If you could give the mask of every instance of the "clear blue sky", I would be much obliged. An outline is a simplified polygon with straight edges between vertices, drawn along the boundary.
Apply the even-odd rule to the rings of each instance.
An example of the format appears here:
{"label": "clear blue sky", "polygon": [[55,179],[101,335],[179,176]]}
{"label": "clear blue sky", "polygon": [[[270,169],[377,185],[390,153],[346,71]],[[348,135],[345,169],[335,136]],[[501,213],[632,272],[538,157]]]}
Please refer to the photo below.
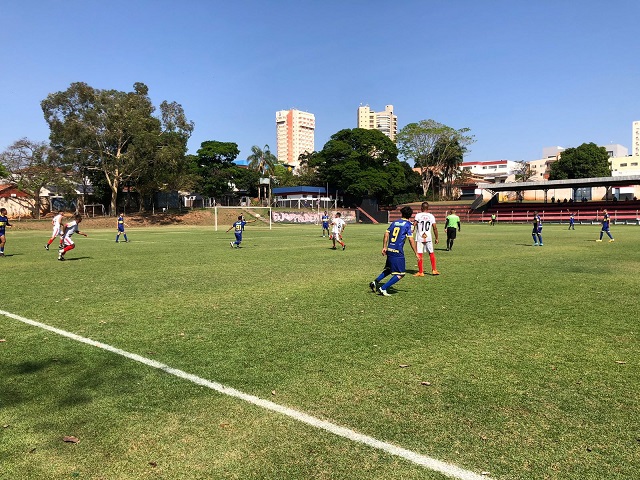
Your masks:
{"label": "clear blue sky", "polygon": [[631,121],[640,120],[640,42],[639,38],[640,0],[583,1],[553,0],[418,0],[414,1],[342,0],[309,1],[119,0],[103,1],[81,0],[0,0],[0,152],[22,136],[37,141],[48,140],[48,131],[39,103],[50,93],[67,89],[72,82],[83,81],[96,88],[131,91],[134,82],[145,82],[157,107],[163,99],[180,103],[196,126],[188,148],[194,154],[203,140],[236,141],[245,159],[252,145],[270,145],[275,152],[275,111],[294,108],[315,113],[317,151],[337,130],[356,127],[356,109],[362,102],[378,112],[393,103],[400,126],[430,118],[455,128],[469,127],[477,139],[466,161],[540,159],[543,146],[577,146],[584,142],[619,143],[631,149]]}

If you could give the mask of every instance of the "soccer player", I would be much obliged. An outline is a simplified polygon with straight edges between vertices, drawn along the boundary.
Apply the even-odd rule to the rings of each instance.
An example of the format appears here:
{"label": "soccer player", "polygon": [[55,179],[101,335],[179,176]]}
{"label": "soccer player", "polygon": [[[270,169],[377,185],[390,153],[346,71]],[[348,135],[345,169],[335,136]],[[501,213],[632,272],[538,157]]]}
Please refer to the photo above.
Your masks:
{"label": "soccer player", "polygon": [[416,228],[415,239],[417,249],[418,265],[418,272],[413,276],[424,277],[423,262],[423,253],[428,251],[432,270],[432,275],[441,275],[437,268],[432,239],[432,229],[435,240],[435,244],[439,243],[438,234],[435,217],[428,211],[429,207],[428,201],[421,204],[421,212],[415,215],[414,224]]}
{"label": "soccer player", "polygon": [[124,219],[124,214],[120,214],[118,218],[117,219],[117,233],[115,241],[117,243],[119,243],[119,238],[121,234],[125,237],[124,238],[125,243],[128,243],[128,239],[125,231],[125,227],[126,225]]}
{"label": "soccer player", "polygon": [[233,223],[231,227],[226,231],[228,232],[234,228],[235,238],[236,238],[235,242],[230,242],[231,248],[241,248],[242,236],[244,228],[247,223],[252,223],[257,221],[257,219],[250,221],[246,221],[243,215],[239,215],[237,221]]}
{"label": "soccer player", "polygon": [[58,211],[56,215],[52,218],[52,233],[51,237],[48,241],[44,248],[49,251],[49,247],[58,236],[61,235],[61,225],[64,215],[62,211]]}
{"label": "soccer player", "polygon": [[323,214],[321,219],[322,223],[322,233],[323,239],[325,236],[325,230],[327,235],[330,235],[329,228],[329,217],[327,212],[326,210]]}
{"label": "soccer player", "polygon": [[595,241],[600,242],[602,242],[602,238],[604,233],[606,233],[610,239],[609,241],[610,243],[615,241],[610,232],[610,217],[606,209],[604,209],[603,214],[602,227],[600,232],[600,236],[598,240]]}
{"label": "soccer player", "polygon": [[[405,240],[408,239],[412,249],[419,259],[415,241],[412,235],[412,224],[410,220],[413,213],[411,207],[406,206],[401,209],[402,218],[392,223],[385,232],[383,242],[382,255],[386,255],[386,261],[384,269],[378,277],[373,281],[369,285],[372,291],[384,296],[390,296],[388,289],[403,278],[406,273],[406,269],[404,251]],[[391,274],[391,278],[384,284],[378,287],[378,283]]]}
{"label": "soccer player", "polygon": [[574,227],[575,222],[574,213],[570,213],[569,224],[568,230],[575,230],[575,225]]}
{"label": "soccer player", "polygon": [[336,250],[336,241],[342,246],[342,250],[345,250],[346,246],[342,238],[342,233],[345,227],[345,223],[341,216],[341,212],[336,212],[335,216],[332,222],[332,234],[329,236],[333,243],[332,249]]}
{"label": "soccer player", "polygon": [[0,257],[4,257],[4,249],[6,241],[5,231],[7,226],[8,227],[12,226],[7,216],[7,211],[5,208],[1,208],[0,211]]}
{"label": "soccer player", "polygon": [[540,216],[537,211],[534,211],[533,228],[532,230],[533,246],[543,246],[542,233],[542,220]]}
{"label": "soccer player", "polygon": [[452,250],[453,244],[458,232],[460,232],[461,228],[461,223],[460,219],[456,214],[454,209],[452,209],[450,214],[446,218],[445,226],[447,237],[447,246],[446,250],[448,251]]}
{"label": "soccer player", "polygon": [[81,215],[75,215],[73,220],[65,225],[63,233],[63,238],[62,242],[64,247],[59,249],[58,260],[63,261],[65,260],[64,255],[69,251],[75,248],[75,244],[71,238],[74,233],[87,237],[87,233],[80,232],[79,227],[79,223],[81,223],[82,219]]}

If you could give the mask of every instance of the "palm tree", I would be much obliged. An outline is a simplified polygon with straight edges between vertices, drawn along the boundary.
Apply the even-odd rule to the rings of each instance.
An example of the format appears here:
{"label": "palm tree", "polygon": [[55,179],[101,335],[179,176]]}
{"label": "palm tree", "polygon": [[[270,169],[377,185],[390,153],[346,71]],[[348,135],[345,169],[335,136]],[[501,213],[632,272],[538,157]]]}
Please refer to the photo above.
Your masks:
{"label": "palm tree", "polygon": [[272,175],[274,172],[274,168],[277,163],[277,157],[271,153],[269,145],[265,145],[263,149],[255,145],[251,148],[252,154],[248,156],[249,168],[258,172],[263,176],[268,175]]}

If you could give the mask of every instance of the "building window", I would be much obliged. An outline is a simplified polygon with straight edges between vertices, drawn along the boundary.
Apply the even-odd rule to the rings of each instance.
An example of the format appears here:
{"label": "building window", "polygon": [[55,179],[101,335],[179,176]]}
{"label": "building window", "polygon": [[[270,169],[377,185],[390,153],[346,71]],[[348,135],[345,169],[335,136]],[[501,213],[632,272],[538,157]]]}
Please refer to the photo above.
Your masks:
{"label": "building window", "polygon": [[627,163],[622,163],[621,162],[620,167],[626,167],[627,165]]}

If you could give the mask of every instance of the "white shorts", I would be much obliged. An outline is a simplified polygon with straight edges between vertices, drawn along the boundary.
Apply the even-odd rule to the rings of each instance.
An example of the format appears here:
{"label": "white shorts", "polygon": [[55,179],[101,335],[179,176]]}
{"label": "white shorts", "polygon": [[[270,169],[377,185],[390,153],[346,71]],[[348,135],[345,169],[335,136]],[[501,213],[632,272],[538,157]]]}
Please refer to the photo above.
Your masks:
{"label": "white shorts", "polygon": [[74,243],[71,239],[70,237],[64,237],[63,240],[63,244],[66,246],[74,245]]}
{"label": "white shorts", "polygon": [[418,241],[420,242],[416,242],[416,249],[418,254],[422,254],[426,252],[430,253],[434,253],[433,245],[432,241],[422,242]]}
{"label": "white shorts", "polygon": [[51,238],[53,238],[57,236],[61,233],[60,228],[61,227],[53,227],[52,232]]}

